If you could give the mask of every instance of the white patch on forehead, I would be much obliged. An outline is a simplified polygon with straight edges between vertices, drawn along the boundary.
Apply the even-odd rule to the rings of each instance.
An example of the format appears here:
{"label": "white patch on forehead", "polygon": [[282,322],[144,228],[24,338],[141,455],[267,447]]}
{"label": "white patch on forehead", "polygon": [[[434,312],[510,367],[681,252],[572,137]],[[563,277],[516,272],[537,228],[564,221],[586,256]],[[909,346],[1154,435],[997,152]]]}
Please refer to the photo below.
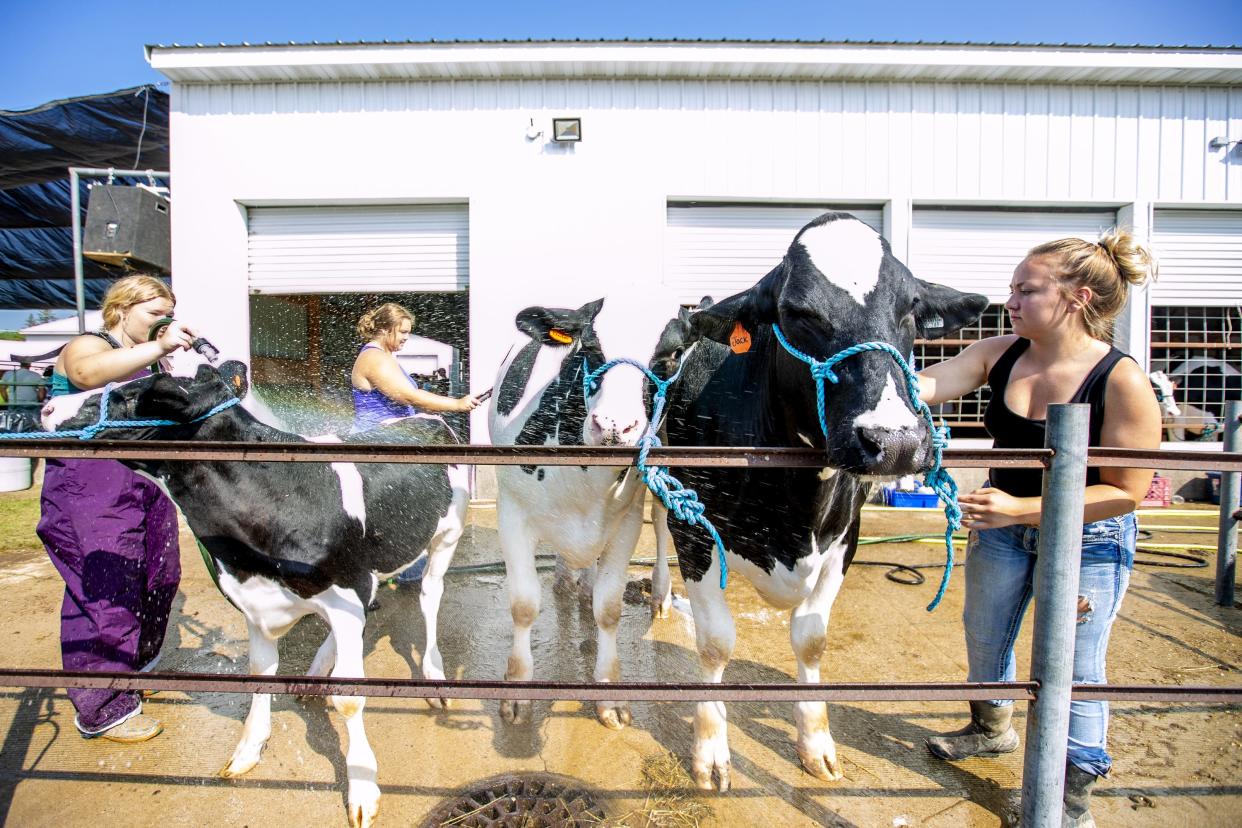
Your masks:
{"label": "white patch on forehead", "polygon": [[920,421],[899,395],[891,373],[886,376],[885,385],[874,408],[856,417],[854,421],[854,428],[881,428],[895,431],[916,428]]}
{"label": "white patch on forehead", "polygon": [[846,291],[860,306],[865,304],[866,297],[877,285],[883,257],[883,249],[879,234],[861,221],[844,219],[833,221],[813,227],[804,232],[800,238],[810,260],[829,282]]}

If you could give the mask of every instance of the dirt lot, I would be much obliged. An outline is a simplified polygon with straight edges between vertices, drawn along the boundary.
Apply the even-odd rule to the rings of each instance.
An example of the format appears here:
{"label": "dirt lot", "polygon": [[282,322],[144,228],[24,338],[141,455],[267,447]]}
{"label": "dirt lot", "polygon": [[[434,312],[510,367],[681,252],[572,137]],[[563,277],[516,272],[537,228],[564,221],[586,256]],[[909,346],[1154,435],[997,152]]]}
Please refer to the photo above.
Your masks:
{"label": "dirt lot", "polygon": [[[930,759],[921,743],[925,735],[959,725],[964,705],[957,703],[835,704],[830,711],[847,778],[826,785],[800,771],[793,745],[792,712],[788,705],[732,704],[729,709],[734,788],[724,796],[687,793],[683,804],[670,809],[644,786],[643,764],[670,752],[684,768],[689,758],[692,704],[635,704],[633,726],[617,733],[597,725],[590,706],[574,702],[536,704],[535,724],[513,728],[500,722],[495,703],[459,702],[445,714],[414,700],[374,700],[365,708],[368,734],[379,760],[380,826],[419,825],[436,804],[481,779],[504,772],[549,771],[581,779],[619,824],[658,825],[696,805],[705,825],[995,826],[1020,781],[1021,754],[949,765]],[[241,781],[217,778],[239,735],[249,698],[231,695],[162,693],[147,702],[147,710],[167,723],[167,733],[147,744],[127,747],[77,737],[67,697],[61,691],[0,690],[0,814],[12,826],[293,826],[345,824],[343,722],[320,701],[275,697],[272,737],[260,765]],[[1115,772],[1100,788],[1094,810],[1100,826],[1235,825],[1242,810],[1242,719],[1236,706],[1114,704],[1111,733]],[[960,619],[963,580],[957,572],[941,609],[930,615],[923,609],[934,592],[935,570],[919,588],[892,584],[879,566],[852,568],[833,613],[824,677],[829,681],[961,680],[966,673]],[[1110,644],[1110,678],[1117,683],[1238,684],[1239,612],[1212,605],[1212,569],[1172,570],[1140,566]],[[0,617],[4,667],[59,668],[57,629],[61,583],[33,535],[38,490],[0,495]],[[182,535],[184,576],[160,670],[246,672],[245,629],[239,614],[216,592],[188,535]],[[508,613],[501,572],[450,574],[441,615],[441,645],[448,672],[475,678],[502,678],[508,647]],[[653,623],[645,606],[627,604],[620,629],[624,675],[631,680],[678,680],[696,676],[692,620],[683,612]],[[728,594],[738,625],[738,647],[724,680],[786,682],[795,674],[786,616],[764,606],[742,579],[733,579]],[[593,661],[593,621],[574,599],[553,593],[549,572],[533,641],[538,676],[583,681]],[[415,592],[386,590],[366,632],[370,676],[417,675],[422,628]],[[477,504],[456,564],[498,561],[493,510]],[[325,628],[313,620],[304,622],[282,642],[281,673],[304,673]],[[936,514],[868,511],[862,534],[883,535],[944,528]],[[867,545],[860,559],[933,563],[944,553],[935,544]],[[1215,512],[1205,507],[1203,517],[1144,515],[1145,524],[1215,526]],[[1153,540],[1215,544],[1214,535],[1158,535]],[[1019,675],[1029,663],[1029,634],[1019,643]],[[649,529],[638,555],[652,552]]]}

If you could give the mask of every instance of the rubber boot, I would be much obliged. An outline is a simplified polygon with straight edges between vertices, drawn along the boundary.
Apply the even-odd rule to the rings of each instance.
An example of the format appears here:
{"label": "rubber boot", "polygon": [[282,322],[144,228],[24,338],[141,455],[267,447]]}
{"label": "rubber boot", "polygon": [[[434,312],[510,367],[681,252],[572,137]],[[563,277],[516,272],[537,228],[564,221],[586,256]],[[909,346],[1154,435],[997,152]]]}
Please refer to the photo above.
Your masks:
{"label": "rubber boot", "polygon": [[984,701],[970,701],[971,721],[965,728],[946,734],[930,737],[926,741],[929,751],[938,758],[945,760],[957,760],[977,756],[992,756],[1013,751],[1018,747],[1019,738],[1011,725],[1012,705],[996,706]]}
{"label": "rubber boot", "polygon": [[1063,828],[1095,828],[1095,822],[1089,810],[1091,791],[1099,777],[1080,769],[1067,760],[1063,801],[1064,805]]}

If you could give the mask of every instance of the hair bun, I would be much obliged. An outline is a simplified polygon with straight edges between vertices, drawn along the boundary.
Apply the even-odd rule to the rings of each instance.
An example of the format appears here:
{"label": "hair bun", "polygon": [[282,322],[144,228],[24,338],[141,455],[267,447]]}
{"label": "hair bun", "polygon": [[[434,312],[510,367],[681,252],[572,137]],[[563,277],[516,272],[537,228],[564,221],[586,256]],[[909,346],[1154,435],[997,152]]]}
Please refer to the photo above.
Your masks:
{"label": "hair bun", "polygon": [[1116,265],[1119,277],[1130,285],[1138,286],[1150,279],[1154,281],[1157,277],[1158,263],[1149,249],[1138,243],[1131,232],[1123,228],[1113,228],[1103,234],[1097,243],[1112,259]]}

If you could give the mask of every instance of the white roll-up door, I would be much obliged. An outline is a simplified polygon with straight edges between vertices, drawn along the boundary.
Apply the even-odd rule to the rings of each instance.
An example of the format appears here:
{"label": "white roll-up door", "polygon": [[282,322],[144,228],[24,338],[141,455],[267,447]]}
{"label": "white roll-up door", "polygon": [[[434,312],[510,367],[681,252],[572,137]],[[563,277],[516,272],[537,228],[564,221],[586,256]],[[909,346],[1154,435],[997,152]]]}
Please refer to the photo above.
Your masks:
{"label": "white roll-up door", "polygon": [[1152,247],[1159,261],[1159,280],[1152,286],[1151,299],[1152,305],[1175,306],[1229,306],[1242,305],[1242,210],[1208,210],[1158,209],[1154,211]]}
{"label": "white roll-up door", "polygon": [[1014,270],[1030,249],[1042,243],[1062,238],[1076,237],[1095,242],[1101,233],[1116,224],[1116,211],[1049,211],[941,209],[916,207],[913,212],[908,266],[916,277],[970,292],[984,294],[994,303],[1003,303],[1009,296],[1008,288]]}
{"label": "white roll-up door", "polygon": [[466,290],[468,281],[468,212],[465,204],[442,205],[324,206],[302,207],[253,207],[248,209],[248,267],[250,292],[268,294],[375,292],[441,292]]}
{"label": "white roll-up door", "polygon": [[718,300],[751,287],[780,262],[797,232],[813,219],[829,210],[845,210],[882,233],[882,210],[878,207],[785,206],[756,204],[738,205],[670,204],[667,209],[664,282],[686,303],[696,302],[706,295]]}

